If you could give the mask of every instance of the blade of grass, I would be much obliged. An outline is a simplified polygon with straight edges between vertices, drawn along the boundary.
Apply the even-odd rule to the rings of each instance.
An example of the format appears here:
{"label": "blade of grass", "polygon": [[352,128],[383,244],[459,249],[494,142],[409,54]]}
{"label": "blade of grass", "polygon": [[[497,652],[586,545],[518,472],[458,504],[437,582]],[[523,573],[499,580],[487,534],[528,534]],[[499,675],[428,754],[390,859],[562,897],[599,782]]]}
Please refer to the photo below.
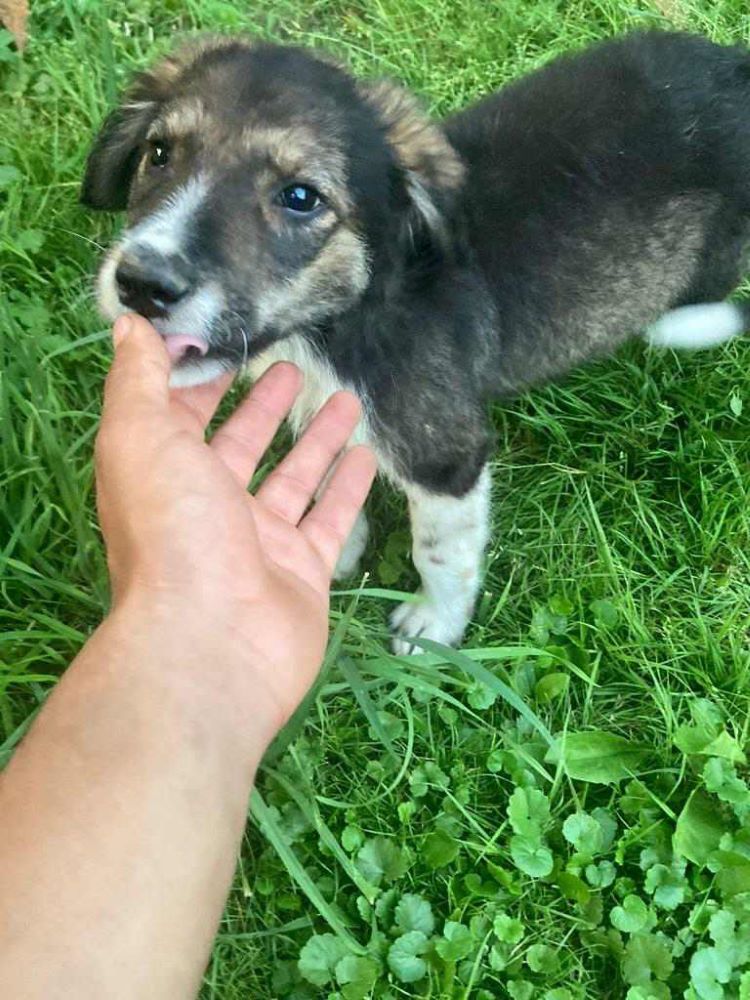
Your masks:
{"label": "blade of grass", "polygon": [[262,833],[273,847],[293,881],[297,884],[332,930],[340,937],[355,954],[364,954],[365,950],[349,932],[343,914],[333,905],[327,902],[286,840],[282,831],[258,790],[254,789],[250,799],[250,812]]}
{"label": "blade of grass", "polygon": [[344,656],[339,659],[339,667],[362,710],[368,722],[392,759],[398,761],[398,755],[388,734],[380,719],[376,708],[365,686],[362,682],[361,676],[351,657]]}
{"label": "blade of grass", "polygon": [[551,746],[554,742],[553,736],[541,720],[512,689],[484,667],[474,661],[468,656],[452,648],[425,638],[416,637],[409,640],[422,648],[440,655],[449,663],[457,667],[499,695],[521,715],[543,738]]}

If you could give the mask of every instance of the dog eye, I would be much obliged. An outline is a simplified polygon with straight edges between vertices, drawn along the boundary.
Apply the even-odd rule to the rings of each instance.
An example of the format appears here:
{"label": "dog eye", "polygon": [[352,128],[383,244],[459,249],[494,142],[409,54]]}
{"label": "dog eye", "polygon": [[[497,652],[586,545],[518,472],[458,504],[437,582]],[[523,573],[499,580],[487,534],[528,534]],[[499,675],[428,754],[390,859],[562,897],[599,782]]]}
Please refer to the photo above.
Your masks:
{"label": "dog eye", "polygon": [[278,196],[278,202],[282,207],[295,214],[310,214],[323,203],[321,196],[313,187],[302,184],[293,184],[282,190]]}
{"label": "dog eye", "polygon": [[169,149],[166,143],[162,140],[153,140],[150,147],[150,151],[148,155],[149,163],[155,167],[164,167],[169,161]]}

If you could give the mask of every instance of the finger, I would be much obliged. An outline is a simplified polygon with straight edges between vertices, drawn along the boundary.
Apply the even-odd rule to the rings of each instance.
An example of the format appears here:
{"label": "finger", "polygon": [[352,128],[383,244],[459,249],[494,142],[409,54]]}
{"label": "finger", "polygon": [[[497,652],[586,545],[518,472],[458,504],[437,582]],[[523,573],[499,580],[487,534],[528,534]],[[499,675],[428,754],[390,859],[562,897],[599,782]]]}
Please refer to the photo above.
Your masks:
{"label": "finger", "polygon": [[221,400],[233,382],[234,374],[228,372],[213,381],[192,387],[171,389],[169,395],[171,404],[177,411],[190,419],[202,433],[214,415]]}
{"label": "finger", "polygon": [[217,431],[209,445],[245,487],[251,478],[260,460],[270,444],[279,426],[289,411],[302,385],[302,375],[296,367],[288,363],[281,363],[271,366],[252,388],[249,394],[232,415]]}
{"label": "finger", "polygon": [[376,471],[376,460],[369,448],[358,446],[348,452],[342,459],[318,502],[300,524],[300,529],[317,551],[324,563],[327,574],[331,575],[371,487]]}
{"label": "finger", "polygon": [[117,319],[113,329],[113,338],[115,345],[115,357],[105,382],[102,425],[132,426],[132,417],[160,417],[167,413],[170,360],[162,339],[153,327],[143,318],[134,314],[127,314]]}
{"label": "finger", "polygon": [[338,392],[331,397],[314,418],[296,445],[269,476],[257,492],[256,497],[266,507],[292,524],[297,524],[327,472],[355,428],[361,412],[359,401],[350,392]]}

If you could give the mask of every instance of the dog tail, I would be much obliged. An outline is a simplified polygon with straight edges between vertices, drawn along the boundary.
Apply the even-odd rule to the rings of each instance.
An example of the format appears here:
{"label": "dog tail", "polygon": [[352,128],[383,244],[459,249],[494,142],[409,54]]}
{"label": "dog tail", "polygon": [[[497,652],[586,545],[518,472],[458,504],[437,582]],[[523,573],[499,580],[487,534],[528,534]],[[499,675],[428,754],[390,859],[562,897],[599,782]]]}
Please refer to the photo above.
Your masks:
{"label": "dog tail", "polygon": [[728,302],[727,301],[689,305],[670,310],[645,331],[644,337],[651,345],[679,350],[696,350],[712,347],[730,340],[750,331],[750,302]]}

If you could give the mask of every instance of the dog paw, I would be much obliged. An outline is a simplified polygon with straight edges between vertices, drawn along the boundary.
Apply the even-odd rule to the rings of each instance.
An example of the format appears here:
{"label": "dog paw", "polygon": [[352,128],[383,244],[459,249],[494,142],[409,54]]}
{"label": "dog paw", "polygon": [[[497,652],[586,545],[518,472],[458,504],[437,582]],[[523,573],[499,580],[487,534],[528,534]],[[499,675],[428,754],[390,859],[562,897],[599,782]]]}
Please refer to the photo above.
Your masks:
{"label": "dog paw", "polygon": [[455,609],[440,605],[424,597],[417,602],[406,602],[397,607],[391,616],[390,623],[393,633],[392,648],[397,655],[408,655],[422,653],[422,648],[411,640],[417,638],[426,638],[448,646],[458,645],[468,622],[468,615],[458,614]]}
{"label": "dog paw", "polygon": [[338,580],[346,579],[355,575],[366,546],[369,532],[367,518],[361,511],[339,557],[333,573],[333,579]]}

